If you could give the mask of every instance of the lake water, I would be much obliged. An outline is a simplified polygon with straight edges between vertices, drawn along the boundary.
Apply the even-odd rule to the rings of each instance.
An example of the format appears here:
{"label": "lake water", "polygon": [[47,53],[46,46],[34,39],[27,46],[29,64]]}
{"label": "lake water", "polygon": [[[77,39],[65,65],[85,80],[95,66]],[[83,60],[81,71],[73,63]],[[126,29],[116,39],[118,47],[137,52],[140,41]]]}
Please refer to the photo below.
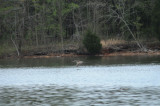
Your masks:
{"label": "lake water", "polygon": [[[54,58],[20,59],[8,59],[0,60],[0,106],[160,106],[160,56],[144,56],[112,57],[95,57],[92,56],[88,57],[58,57]],[[85,63],[78,67],[72,62],[74,60],[81,60]]]}

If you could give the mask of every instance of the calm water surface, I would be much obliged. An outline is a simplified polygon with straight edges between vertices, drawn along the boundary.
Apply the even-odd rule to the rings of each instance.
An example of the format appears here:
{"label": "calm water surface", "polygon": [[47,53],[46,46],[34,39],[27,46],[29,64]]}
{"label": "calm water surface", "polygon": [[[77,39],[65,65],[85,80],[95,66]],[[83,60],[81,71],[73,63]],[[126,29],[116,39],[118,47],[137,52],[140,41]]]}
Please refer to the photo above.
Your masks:
{"label": "calm water surface", "polygon": [[[0,106],[160,106],[160,56],[140,56],[142,57],[134,56],[129,57],[76,57],[72,58],[70,57],[61,58],[61,57],[45,59],[44,58],[34,59],[12,59],[0,60]],[[85,62],[82,66],[76,67],[72,60],[81,60]]]}

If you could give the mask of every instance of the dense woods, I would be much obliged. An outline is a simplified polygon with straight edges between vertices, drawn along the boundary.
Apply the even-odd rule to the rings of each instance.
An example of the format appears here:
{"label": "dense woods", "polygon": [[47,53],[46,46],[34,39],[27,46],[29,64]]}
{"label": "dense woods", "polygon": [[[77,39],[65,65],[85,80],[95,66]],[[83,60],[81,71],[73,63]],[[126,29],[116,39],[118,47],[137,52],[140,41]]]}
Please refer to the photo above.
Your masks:
{"label": "dense woods", "polygon": [[66,50],[81,50],[83,47],[83,37],[87,30],[90,29],[100,38],[104,40],[111,39],[122,39],[126,41],[134,41],[137,45],[137,46],[143,50],[145,49],[143,42],[151,42],[160,40],[160,0],[0,0],[0,54],[11,52],[15,52],[19,55],[23,54],[23,51],[30,50],[38,50],[48,52],[53,52],[58,51],[63,53]]}

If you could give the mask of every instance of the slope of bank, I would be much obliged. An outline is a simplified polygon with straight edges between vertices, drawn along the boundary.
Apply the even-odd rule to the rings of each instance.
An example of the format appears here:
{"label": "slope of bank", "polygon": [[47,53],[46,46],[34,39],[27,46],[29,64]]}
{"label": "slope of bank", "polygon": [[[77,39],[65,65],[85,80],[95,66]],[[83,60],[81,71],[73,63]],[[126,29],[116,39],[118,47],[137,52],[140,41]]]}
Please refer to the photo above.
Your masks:
{"label": "slope of bank", "polygon": [[[135,43],[119,43],[107,45],[107,47],[102,41],[103,48],[100,54],[95,55],[98,56],[126,56],[143,55],[160,55],[160,42],[150,43],[146,43],[145,45],[146,51],[142,51]],[[45,47],[40,47],[42,48],[32,48],[25,50],[22,51],[22,55],[18,57],[16,52],[15,50],[3,53],[0,54],[0,59],[7,58],[40,58],[60,57],[71,56],[69,57],[76,56],[82,56],[87,55],[85,56],[89,56],[91,55],[87,53],[85,49],[71,48],[73,49],[65,49],[64,51],[60,50],[52,50]]]}

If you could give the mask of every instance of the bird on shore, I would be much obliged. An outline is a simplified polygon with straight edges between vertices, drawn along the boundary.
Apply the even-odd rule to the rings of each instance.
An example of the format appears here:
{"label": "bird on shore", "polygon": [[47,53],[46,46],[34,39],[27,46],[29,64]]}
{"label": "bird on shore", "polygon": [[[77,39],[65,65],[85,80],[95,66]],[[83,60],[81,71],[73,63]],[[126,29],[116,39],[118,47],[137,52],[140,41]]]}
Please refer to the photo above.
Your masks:
{"label": "bird on shore", "polygon": [[77,67],[82,64],[83,64],[83,61],[77,60],[72,61],[75,62]]}

